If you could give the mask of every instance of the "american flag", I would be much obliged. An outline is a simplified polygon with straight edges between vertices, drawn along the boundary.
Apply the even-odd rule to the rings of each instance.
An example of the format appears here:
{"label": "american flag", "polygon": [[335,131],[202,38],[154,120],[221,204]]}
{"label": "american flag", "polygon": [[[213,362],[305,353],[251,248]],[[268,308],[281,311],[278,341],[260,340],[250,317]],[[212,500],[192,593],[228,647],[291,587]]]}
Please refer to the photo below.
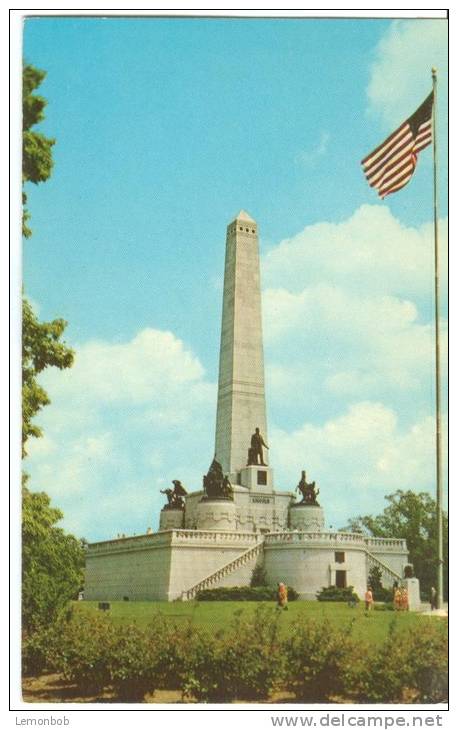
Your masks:
{"label": "american flag", "polygon": [[417,162],[418,153],[432,142],[432,124],[433,92],[432,92],[415,112],[381,144],[361,161],[364,173],[371,187],[376,188],[379,196],[383,198],[405,186],[410,180],[414,172]]}

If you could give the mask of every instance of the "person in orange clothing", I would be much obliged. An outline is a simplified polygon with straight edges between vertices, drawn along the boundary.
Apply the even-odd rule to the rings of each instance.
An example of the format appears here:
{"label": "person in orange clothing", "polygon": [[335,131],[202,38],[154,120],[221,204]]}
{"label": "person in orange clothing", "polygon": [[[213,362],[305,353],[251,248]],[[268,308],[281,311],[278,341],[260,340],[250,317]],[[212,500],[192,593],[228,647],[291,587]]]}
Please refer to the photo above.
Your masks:
{"label": "person in orange clothing", "polygon": [[288,593],[286,585],[283,583],[281,581],[278,585],[277,603],[277,607],[281,609],[288,610]]}
{"label": "person in orange clothing", "polygon": [[365,595],[365,605],[366,611],[371,610],[373,606],[373,602],[374,602],[372,590],[370,586],[368,586]]}
{"label": "person in orange clothing", "polygon": [[394,608],[396,611],[401,610],[402,598],[401,591],[399,587],[396,587],[394,594]]}
{"label": "person in orange clothing", "polygon": [[408,611],[409,609],[408,595],[407,588],[403,587],[401,590],[401,610]]}

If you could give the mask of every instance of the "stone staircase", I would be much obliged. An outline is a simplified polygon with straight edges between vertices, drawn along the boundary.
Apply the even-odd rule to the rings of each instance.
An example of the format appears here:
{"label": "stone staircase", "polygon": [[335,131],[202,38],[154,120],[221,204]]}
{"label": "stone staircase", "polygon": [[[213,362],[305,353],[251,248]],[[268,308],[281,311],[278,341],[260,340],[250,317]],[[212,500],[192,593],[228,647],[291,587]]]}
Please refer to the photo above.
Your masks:
{"label": "stone staircase", "polygon": [[368,561],[369,567],[378,567],[385,576],[391,580],[403,581],[402,576],[395,571],[389,566],[385,563],[379,559],[372,553],[368,550],[366,550],[366,554]]}
{"label": "stone staircase", "polygon": [[255,558],[262,553],[265,541],[261,538],[257,544],[251,547],[211,574],[200,581],[190,588],[182,592],[181,600],[185,601],[194,599],[199,591],[217,586],[222,579]]}

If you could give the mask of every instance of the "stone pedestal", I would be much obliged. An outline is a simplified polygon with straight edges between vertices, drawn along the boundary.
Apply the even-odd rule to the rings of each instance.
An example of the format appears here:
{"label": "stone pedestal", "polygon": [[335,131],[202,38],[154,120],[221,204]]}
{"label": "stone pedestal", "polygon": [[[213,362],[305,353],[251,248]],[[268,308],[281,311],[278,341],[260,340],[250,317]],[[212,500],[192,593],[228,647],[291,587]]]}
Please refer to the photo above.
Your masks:
{"label": "stone pedestal", "polygon": [[313,505],[297,504],[289,507],[289,523],[291,528],[301,531],[321,531],[324,527],[324,511],[322,507]]}
{"label": "stone pedestal", "polygon": [[255,492],[273,492],[273,471],[269,466],[255,465],[251,465],[245,467],[238,472],[238,477],[237,483]]}
{"label": "stone pedestal", "polygon": [[198,530],[213,530],[234,531],[236,528],[236,512],[234,502],[229,500],[203,499],[197,506],[197,524],[196,526]]}
{"label": "stone pedestal", "polygon": [[162,530],[180,529],[184,527],[184,511],[181,509],[171,509],[163,508],[160,513],[160,520],[159,529]]}
{"label": "stone pedestal", "polygon": [[420,593],[419,586],[419,580],[416,578],[408,578],[403,581],[407,589],[409,606],[409,611],[416,611],[420,609],[421,605]]}

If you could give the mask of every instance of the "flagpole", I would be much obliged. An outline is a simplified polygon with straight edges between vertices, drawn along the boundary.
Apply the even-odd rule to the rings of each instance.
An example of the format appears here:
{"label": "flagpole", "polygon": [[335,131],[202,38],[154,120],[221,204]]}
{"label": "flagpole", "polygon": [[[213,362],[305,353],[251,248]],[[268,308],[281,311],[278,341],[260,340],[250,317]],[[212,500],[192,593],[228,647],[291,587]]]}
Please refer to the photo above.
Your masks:
{"label": "flagpole", "polygon": [[442,464],[441,441],[441,399],[440,376],[440,317],[439,294],[439,255],[437,199],[438,195],[437,164],[437,115],[436,111],[437,103],[437,72],[433,66],[432,71],[433,93],[433,182],[434,208],[434,255],[435,277],[435,387],[436,409],[436,508],[437,530],[437,609],[442,608],[443,602],[443,538],[442,515]]}

